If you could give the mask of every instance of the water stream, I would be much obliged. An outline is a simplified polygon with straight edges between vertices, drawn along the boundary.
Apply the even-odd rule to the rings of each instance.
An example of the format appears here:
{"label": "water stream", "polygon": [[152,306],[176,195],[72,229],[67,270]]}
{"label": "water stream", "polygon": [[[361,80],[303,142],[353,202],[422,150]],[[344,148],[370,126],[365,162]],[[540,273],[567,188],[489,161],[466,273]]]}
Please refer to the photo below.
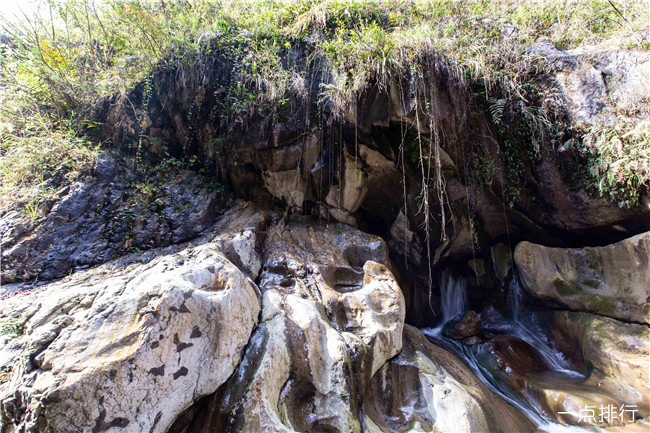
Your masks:
{"label": "water stream", "polygon": [[[540,430],[550,432],[579,432],[601,430],[592,428],[588,430],[582,427],[562,425],[548,418],[537,404],[526,399],[512,390],[503,379],[494,375],[486,360],[490,358],[489,349],[485,344],[467,345],[461,342],[444,336],[443,329],[447,323],[461,317],[467,310],[467,281],[461,277],[457,277],[446,271],[442,274],[441,289],[441,301],[442,319],[440,324],[434,328],[421,329],[433,343],[444,346],[459,356],[490,389],[517,409],[537,425]],[[482,321],[482,329],[490,334],[514,336],[526,342],[536,349],[550,367],[550,371],[544,374],[550,374],[561,381],[578,382],[585,378],[579,373],[571,369],[570,364],[561,353],[550,344],[536,314],[526,306],[516,274],[508,287],[507,303],[508,307],[507,318],[500,317]]]}

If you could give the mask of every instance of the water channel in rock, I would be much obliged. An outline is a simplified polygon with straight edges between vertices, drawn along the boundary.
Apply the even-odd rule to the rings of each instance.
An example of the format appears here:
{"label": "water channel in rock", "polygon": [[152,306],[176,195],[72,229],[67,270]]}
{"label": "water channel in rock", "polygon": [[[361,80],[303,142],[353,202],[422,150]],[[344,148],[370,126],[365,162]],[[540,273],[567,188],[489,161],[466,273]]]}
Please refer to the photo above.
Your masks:
{"label": "water channel in rock", "polygon": [[[486,342],[470,345],[447,336],[443,332],[445,328],[462,317],[468,311],[467,290],[467,280],[463,277],[446,272],[442,274],[441,289],[441,300],[442,318],[437,327],[421,329],[432,342],[447,348],[461,358],[488,387],[538,425],[540,430],[550,432],[581,432],[594,430],[576,426],[570,426],[559,424],[546,413],[539,403],[513,388],[505,378],[510,372],[507,366],[504,373],[496,363]],[[506,314],[481,314],[482,337],[488,340],[496,336],[516,337],[514,341],[522,340],[543,359],[549,369],[526,376],[526,382],[534,387],[536,383],[547,387],[556,385],[562,389],[572,389],[580,393],[585,376],[575,370],[569,361],[553,345],[548,339],[540,318],[533,310],[527,307],[516,272],[508,287]]]}

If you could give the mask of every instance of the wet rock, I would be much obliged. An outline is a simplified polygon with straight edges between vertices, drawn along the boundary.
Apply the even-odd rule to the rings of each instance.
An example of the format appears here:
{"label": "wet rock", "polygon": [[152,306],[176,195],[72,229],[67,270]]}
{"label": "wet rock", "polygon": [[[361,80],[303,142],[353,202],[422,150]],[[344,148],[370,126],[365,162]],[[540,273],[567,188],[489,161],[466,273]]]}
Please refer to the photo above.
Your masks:
{"label": "wet rock", "polygon": [[4,300],[0,309],[0,318],[18,311],[25,321],[24,332],[0,349],[0,368],[11,368],[11,381],[0,385],[0,424],[6,432],[19,431],[93,432],[110,430],[164,432],[176,417],[197,398],[214,392],[234,371],[256,323],[260,309],[259,294],[254,283],[220,253],[218,244],[210,243],[153,259],[146,264],[134,263],[115,266],[108,264],[29,291],[20,292]]}
{"label": "wet rock", "polygon": [[510,385],[517,392],[522,393],[525,391],[526,381],[529,375],[543,371],[548,370],[549,366],[545,360],[533,346],[519,338],[514,336],[495,336],[482,345],[473,347],[477,349],[477,358],[481,359],[481,364],[487,367],[495,376],[500,377]]}
{"label": "wet rock", "polygon": [[527,380],[527,392],[548,417],[564,424],[585,426],[592,425],[600,427],[629,425],[640,418],[638,410],[632,413],[636,408],[626,405],[624,401],[617,399],[602,388],[585,383],[584,378],[571,376],[560,372],[550,371],[531,375]]}
{"label": "wet rock", "polygon": [[462,342],[466,345],[471,346],[473,345],[482,343],[482,340],[477,336],[472,336],[462,340]]}
{"label": "wet rock", "polygon": [[650,412],[650,329],[647,325],[628,324],[612,319],[588,313],[560,311],[553,314],[549,319],[551,325],[550,334],[560,349],[577,363],[582,365],[588,377],[587,383],[606,391],[623,402],[638,405],[640,416],[646,417]]}
{"label": "wet rock", "polygon": [[37,222],[25,225],[9,214],[0,217],[0,229],[2,233],[2,283],[34,279],[48,280],[66,275],[75,269],[82,269],[109,261],[122,254],[183,242],[196,236],[212,224],[217,214],[216,206],[223,201],[223,195],[205,186],[201,177],[191,172],[168,173],[140,179],[111,156],[103,155],[97,162],[94,181],[88,182],[77,182],[65,189],[48,214]]}
{"label": "wet rock", "polygon": [[512,271],[513,257],[512,253],[509,247],[502,243],[499,243],[490,248],[491,258],[494,272],[502,286],[511,275]]}
{"label": "wet rock", "polygon": [[368,174],[362,168],[361,161],[356,159],[345,151],[344,156],[344,161],[342,171],[343,176],[339,180],[339,184],[331,187],[327,196],[326,201],[332,208],[341,210],[350,214],[356,212],[360,207],[367,191]]}
{"label": "wet rock", "polygon": [[650,232],[647,232],[604,247],[572,249],[550,248],[525,242],[520,243],[515,250],[515,261],[520,272],[521,280],[528,293],[544,301],[550,305],[561,305],[574,310],[584,310],[619,319],[650,324]]}
{"label": "wet rock", "polygon": [[475,311],[471,310],[458,320],[453,321],[446,325],[443,333],[446,337],[459,340],[478,335],[481,331],[481,320]]}
{"label": "wet rock", "polygon": [[411,228],[409,220],[405,215],[403,209],[401,209],[391,226],[390,231],[390,237],[389,245],[393,251],[397,251],[400,256],[404,256],[413,263],[419,266],[423,264],[423,248],[419,239]]}
{"label": "wet rock", "polygon": [[486,276],[485,261],[484,259],[472,259],[468,261],[468,264],[469,268],[473,271],[476,277],[479,278]]}
{"label": "wet rock", "polygon": [[497,396],[479,380],[463,362],[451,353],[433,344],[416,328],[405,324],[402,351],[398,356],[387,363],[374,375],[364,399],[365,424],[370,432],[405,432],[409,431],[464,432],[520,432],[535,431],[535,426],[511,406]]}
{"label": "wet rock", "polygon": [[302,175],[298,169],[279,172],[264,172],[263,175],[264,184],[267,189],[273,196],[283,200],[291,207],[297,209],[301,209],[305,201],[307,186],[303,179]]}

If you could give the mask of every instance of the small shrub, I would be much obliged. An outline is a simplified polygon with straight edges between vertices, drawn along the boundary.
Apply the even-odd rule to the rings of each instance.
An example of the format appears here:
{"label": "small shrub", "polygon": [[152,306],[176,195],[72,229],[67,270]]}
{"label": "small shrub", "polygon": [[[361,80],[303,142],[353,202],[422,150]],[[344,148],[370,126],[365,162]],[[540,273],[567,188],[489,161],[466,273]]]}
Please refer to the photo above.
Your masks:
{"label": "small shrub", "polygon": [[619,206],[628,207],[636,205],[640,196],[641,191],[647,190],[650,185],[650,121],[635,122],[630,119],[617,119],[613,124],[597,124],[589,127],[585,133],[582,142],[584,150],[590,154],[590,172],[594,180],[594,185],[600,195],[608,196],[618,202]]}
{"label": "small shrub", "polygon": [[92,147],[69,131],[36,130],[28,133],[19,135],[7,133],[1,136],[0,147],[2,158],[2,165],[1,169],[3,181],[0,190],[3,211],[19,209],[23,208],[31,219],[37,219],[39,215],[39,205],[44,201],[54,198],[61,187],[77,178],[83,171],[89,169],[95,163],[99,150]]}

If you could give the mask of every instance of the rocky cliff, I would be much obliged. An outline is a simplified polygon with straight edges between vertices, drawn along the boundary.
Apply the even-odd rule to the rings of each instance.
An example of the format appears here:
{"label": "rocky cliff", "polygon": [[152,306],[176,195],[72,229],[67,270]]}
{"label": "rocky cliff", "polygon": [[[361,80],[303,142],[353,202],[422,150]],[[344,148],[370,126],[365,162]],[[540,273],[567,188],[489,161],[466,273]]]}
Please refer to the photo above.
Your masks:
{"label": "rocky cliff", "polygon": [[[204,54],[189,64],[159,67],[123,99],[108,97],[93,111],[107,152],[85,176],[57,192],[40,218],[27,219],[17,211],[1,215],[2,259],[0,377],[0,432],[113,432],[308,431],[312,432],[473,431],[532,431],[551,422],[584,426],[580,408],[601,405],[634,408],[635,412],[596,427],[646,429],[648,416],[650,207],[646,186],[635,185],[634,195],[600,194],[593,186],[594,167],[575,143],[598,139],[596,131],[624,111],[643,120],[648,94],[645,78],[650,68],[650,58],[646,52],[589,47],[565,52],[541,42],[528,48],[540,69],[527,69],[536,90],[516,98],[499,88],[489,97],[436,51],[422,57],[422,69],[372,82],[351,99],[321,104],[320,89],[336,84],[307,46],[290,47],[283,58],[311,78],[296,81],[281,109],[226,112],[223,90],[236,78],[220,53]],[[562,361],[556,365],[524,335],[502,335],[506,318],[522,327],[512,300],[519,280],[526,292],[519,299],[544,320],[543,339]],[[462,295],[449,294],[443,270],[463,276]],[[576,371],[575,380],[548,378],[562,369]]]}

